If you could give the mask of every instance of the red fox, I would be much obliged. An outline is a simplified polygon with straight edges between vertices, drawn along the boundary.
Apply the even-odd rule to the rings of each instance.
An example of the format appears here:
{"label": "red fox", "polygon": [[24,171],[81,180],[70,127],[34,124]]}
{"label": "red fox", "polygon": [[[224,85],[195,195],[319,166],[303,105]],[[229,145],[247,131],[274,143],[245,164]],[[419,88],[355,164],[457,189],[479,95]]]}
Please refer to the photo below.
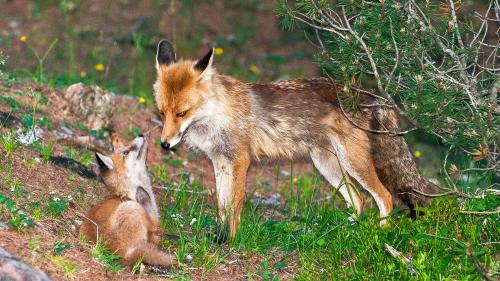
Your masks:
{"label": "red fox", "polygon": [[[316,168],[332,186],[337,187],[347,203],[359,213],[363,208],[361,197],[348,185],[342,184],[343,170],[371,194],[379,209],[382,225],[393,208],[393,200],[401,200],[408,205],[413,205],[421,199],[414,190],[435,190],[436,186],[420,175],[405,141],[402,136],[377,135],[358,128],[343,115],[337,98],[336,85],[327,78],[319,78],[288,80],[265,84],[245,83],[224,75],[218,74],[212,66],[214,55],[213,48],[199,61],[183,60],[177,61],[174,49],[166,39],[158,43],[156,63],[157,77],[154,87],[156,104],[163,123],[161,146],[166,150],[184,140],[188,145],[206,153],[213,163],[216,180],[216,192],[220,219],[224,222],[228,219],[230,236],[234,237],[238,227],[245,193],[246,176],[251,160],[263,157],[274,158],[292,158],[309,153]],[[382,124],[397,126],[396,115],[388,109],[381,112],[358,113],[355,117],[356,122],[366,127],[380,126],[371,122],[377,118]]]}
{"label": "red fox", "polygon": [[100,171],[101,177],[111,193],[110,197],[91,208],[87,215],[87,219],[81,225],[80,232],[85,238],[95,243],[100,238],[108,248],[122,256],[124,264],[132,264],[143,256],[145,263],[168,267],[176,263],[175,256],[164,253],[156,244],[159,240],[156,235],[158,227],[158,211],[154,196],[146,169],[147,141],[143,136],[137,138],[128,146],[115,150],[109,157],[96,152],[96,156]]}

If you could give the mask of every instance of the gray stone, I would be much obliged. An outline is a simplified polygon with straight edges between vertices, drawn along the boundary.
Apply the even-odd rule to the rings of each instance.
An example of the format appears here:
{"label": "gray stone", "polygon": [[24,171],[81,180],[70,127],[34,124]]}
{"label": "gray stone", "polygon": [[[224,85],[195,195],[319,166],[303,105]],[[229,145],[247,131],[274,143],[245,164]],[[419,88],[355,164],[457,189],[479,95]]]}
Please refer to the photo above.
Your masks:
{"label": "gray stone", "polygon": [[39,270],[32,267],[23,262],[22,260],[15,256],[14,256],[7,252],[0,246],[0,281],[50,281],[51,279],[44,273]]}

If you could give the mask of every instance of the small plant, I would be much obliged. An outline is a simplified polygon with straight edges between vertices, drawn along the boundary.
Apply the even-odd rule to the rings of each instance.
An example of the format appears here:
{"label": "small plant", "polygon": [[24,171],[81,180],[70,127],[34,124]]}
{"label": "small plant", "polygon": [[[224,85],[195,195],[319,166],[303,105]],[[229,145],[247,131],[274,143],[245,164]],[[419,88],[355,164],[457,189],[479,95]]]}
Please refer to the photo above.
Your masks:
{"label": "small plant", "polygon": [[0,194],[0,210],[5,209],[8,211],[10,218],[7,224],[17,231],[24,232],[28,228],[34,226],[33,220],[28,217],[24,212],[24,210],[18,208],[14,202],[14,201],[8,198],[4,194]]}
{"label": "small plant", "polygon": [[6,80],[7,79],[7,75],[2,71],[2,68],[5,66],[6,62],[6,58],[2,52],[0,52],[0,81]]}
{"label": "small plant", "polygon": [[255,273],[262,278],[262,280],[268,281],[273,280],[280,280],[273,276],[272,270],[270,267],[270,266],[269,262],[262,262],[260,266],[262,268]]}
{"label": "small plant", "polygon": [[142,132],[140,128],[133,126],[130,125],[128,129],[129,130],[124,131],[122,135],[127,138],[134,138],[140,135]]}
{"label": "small plant", "polygon": [[41,157],[45,163],[49,163],[51,159],[54,147],[54,143],[51,141],[49,141],[47,145],[42,145],[40,148]]}
{"label": "small plant", "polygon": [[65,251],[66,250],[70,248],[71,248],[71,244],[68,243],[64,241],[64,239],[61,240],[56,242],[53,242],[54,249],[54,253],[58,255]]}
{"label": "small plant", "polygon": [[143,264],[144,257],[139,258],[136,262],[135,262],[133,267],[132,269],[132,273],[135,274],[140,273],[141,267]]}
{"label": "small plant", "polygon": [[184,166],[184,161],[181,159],[174,159],[168,156],[166,156],[162,158],[162,161],[169,165],[170,166],[176,168],[180,168]]}
{"label": "small plant", "polygon": [[63,272],[65,277],[69,279],[73,279],[75,276],[76,271],[78,267],[76,263],[70,261],[65,257],[60,255],[56,255],[51,257],[51,260],[53,264]]}
{"label": "small plant", "polygon": [[91,257],[96,260],[103,265],[108,266],[110,271],[112,272],[116,272],[122,269],[124,267],[120,264],[116,262],[120,259],[121,259],[121,256],[117,255],[116,254],[111,252],[102,242],[98,241],[94,248],[92,249],[91,253]]}
{"label": "small plant", "polygon": [[58,40],[57,38],[53,41],[42,56],[39,53],[28,41],[26,36],[22,36],[20,39],[28,48],[31,52],[36,58],[38,63],[37,72],[37,74],[35,80],[36,82],[41,83],[44,81],[44,63],[46,59],[52,50],[55,46],[57,44]]}
{"label": "small plant", "polygon": [[49,119],[45,117],[40,117],[38,120],[38,124],[43,127],[45,127],[50,130],[54,129],[53,128],[53,125],[50,119]]}
{"label": "small plant", "polygon": [[163,184],[168,181],[169,175],[169,174],[165,166],[163,165],[161,165],[155,164],[153,167],[152,177],[154,182],[161,184]]}
{"label": "small plant", "polygon": [[0,145],[1,143],[4,150],[5,150],[6,156],[10,156],[14,151],[17,146],[17,141],[12,131],[8,131],[6,134],[1,136],[0,139]]}
{"label": "small plant", "polygon": [[[67,157],[79,162],[85,166],[89,166],[93,159],[93,155],[90,150],[85,150],[82,155],[78,153],[80,152],[72,148],[69,148],[65,147],[64,150],[66,154]],[[73,180],[75,179],[70,179]]]}
{"label": "small plant", "polygon": [[27,168],[32,169],[37,163],[37,158],[35,157],[30,157],[32,156],[28,154],[27,151],[23,151],[23,162]]}
{"label": "small plant", "polygon": [[106,137],[105,135],[107,130],[104,128],[102,128],[98,130],[92,130],[84,125],[83,123],[79,123],[78,126],[79,130],[80,128],[81,130],[89,133],[94,137],[101,139],[105,139]]}
{"label": "small plant", "polygon": [[77,153],[73,148],[69,148],[65,147],[64,150],[66,154],[67,157],[72,159],[74,160],[78,160]]}
{"label": "small plant", "polygon": [[32,252],[38,252],[40,249],[41,248],[40,243],[40,237],[38,235],[34,235],[28,242],[28,249]]}
{"label": "small plant", "polygon": [[83,154],[80,158],[80,162],[85,166],[91,165],[89,164],[92,163],[93,158],[93,154],[88,150],[83,153]]}
{"label": "small plant", "polygon": [[49,201],[46,207],[47,212],[53,217],[55,218],[61,215],[61,213],[67,209],[68,209],[69,205],[68,201],[67,201],[63,198],[58,197],[54,192],[51,192],[51,194],[49,198]]}

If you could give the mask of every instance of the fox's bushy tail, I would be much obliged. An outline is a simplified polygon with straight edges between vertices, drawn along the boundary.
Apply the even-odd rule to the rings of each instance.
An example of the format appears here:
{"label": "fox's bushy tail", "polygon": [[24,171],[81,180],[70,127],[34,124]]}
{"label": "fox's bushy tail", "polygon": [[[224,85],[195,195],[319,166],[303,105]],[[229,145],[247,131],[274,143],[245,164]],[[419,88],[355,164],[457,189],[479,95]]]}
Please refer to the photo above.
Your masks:
{"label": "fox's bushy tail", "polygon": [[[420,174],[406,141],[402,135],[394,135],[370,133],[370,144],[378,176],[381,181],[392,194],[394,198],[395,207],[403,204],[409,207],[414,216],[414,206],[425,206],[429,204],[432,198],[421,194],[435,194],[439,191],[439,187]],[[400,130],[397,113],[392,109],[388,109],[378,108],[373,111],[370,127],[375,130],[386,130],[396,132]]]}
{"label": "fox's bushy tail", "polygon": [[125,258],[128,261],[134,261],[138,260],[142,257],[144,262],[150,265],[153,265],[166,267],[170,267],[176,264],[177,262],[175,255],[168,254],[159,249],[158,246],[150,242],[145,241],[133,246],[132,250],[128,252]]}

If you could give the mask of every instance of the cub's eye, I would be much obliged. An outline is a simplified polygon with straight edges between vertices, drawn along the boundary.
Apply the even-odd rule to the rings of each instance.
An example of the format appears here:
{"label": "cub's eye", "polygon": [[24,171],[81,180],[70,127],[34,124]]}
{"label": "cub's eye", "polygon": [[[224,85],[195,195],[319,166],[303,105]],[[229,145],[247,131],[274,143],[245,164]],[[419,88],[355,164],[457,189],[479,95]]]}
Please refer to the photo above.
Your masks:
{"label": "cub's eye", "polygon": [[175,115],[179,118],[183,117],[187,114],[188,110],[182,112],[180,112]]}
{"label": "cub's eye", "polygon": [[127,150],[125,151],[124,151],[121,153],[123,157],[126,157],[129,153],[129,151]]}

